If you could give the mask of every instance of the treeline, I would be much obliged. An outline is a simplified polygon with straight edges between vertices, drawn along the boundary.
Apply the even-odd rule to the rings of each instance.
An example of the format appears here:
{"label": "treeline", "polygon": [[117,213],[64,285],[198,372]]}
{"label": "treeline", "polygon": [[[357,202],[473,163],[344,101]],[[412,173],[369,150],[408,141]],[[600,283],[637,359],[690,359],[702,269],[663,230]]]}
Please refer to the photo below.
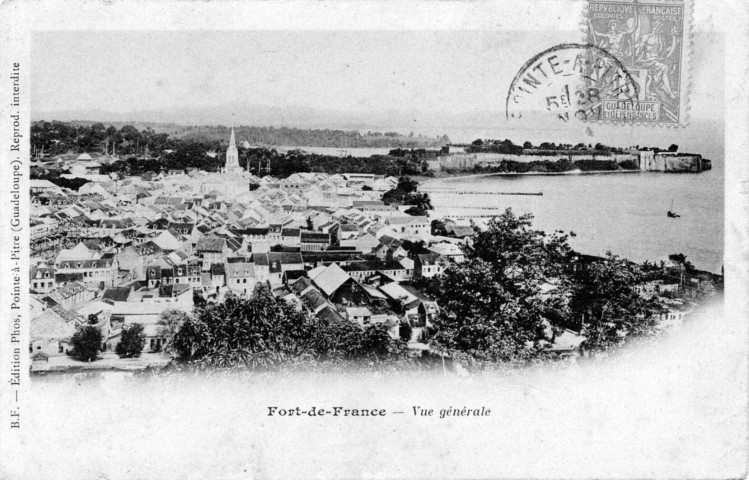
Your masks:
{"label": "treeline", "polygon": [[583,172],[590,171],[636,170],[640,167],[633,161],[629,160],[618,163],[612,160],[583,160],[571,161],[568,159],[564,158],[556,161],[545,160],[541,161],[522,162],[510,160],[503,160],[497,165],[483,166],[485,165],[476,165],[473,169],[473,173],[526,173],[530,172],[549,173],[560,173],[578,170]]}
{"label": "treeline", "polygon": [[249,171],[256,175],[262,176],[267,174],[268,159],[270,162],[270,175],[280,178],[284,178],[294,173],[314,172],[331,174],[344,173],[359,173],[389,176],[412,175],[418,175],[425,171],[427,167],[425,162],[419,159],[407,158],[379,155],[369,157],[339,156],[310,154],[296,150],[285,153],[280,153],[275,150],[261,149],[240,150],[239,164],[243,168],[249,167]]}
{"label": "treeline", "polygon": [[157,133],[150,127],[140,131],[131,125],[126,125],[118,129],[112,125],[106,126],[102,123],[96,123],[89,125],[77,125],[72,123],[55,121],[51,122],[40,121],[32,123],[30,136],[32,154],[42,154],[57,155],[71,152],[76,153],[96,152],[103,153],[111,153],[113,149],[116,155],[140,155],[146,152],[160,152],[165,149],[176,148],[179,142],[171,137],[166,133]]}
{"label": "treeline", "polygon": [[475,139],[466,149],[466,153],[492,153],[513,154],[518,155],[523,152],[523,146],[515,145],[511,140],[507,139],[501,141],[499,140],[489,140]]}
{"label": "treeline", "polygon": [[[390,176],[409,175],[418,175],[426,170],[426,163],[418,159],[387,156],[357,157],[344,157],[304,153],[298,150],[282,153],[274,149],[257,148],[249,149],[239,148],[239,163],[241,168],[247,169],[255,175],[262,177],[269,174],[278,178],[284,178],[296,173],[316,172],[332,174],[341,173],[361,173]],[[165,154],[160,159],[130,157],[102,166],[101,173],[106,174],[118,171],[122,176],[141,175],[148,171],[156,173],[170,169],[183,170],[193,168],[216,173],[225,165],[225,156],[223,152],[211,156],[206,145],[201,143],[188,143],[178,147],[175,151]],[[266,169],[270,163],[270,172]]]}
{"label": "treeline", "polygon": [[[622,153],[625,149],[618,147],[613,147],[601,143],[591,144],[579,143],[575,145],[563,143],[545,142],[535,145],[529,141],[524,142],[522,146],[514,144],[511,140],[476,139],[465,149],[469,153],[492,153],[515,154],[536,155],[545,155],[551,152],[591,152],[598,154],[603,154]],[[672,143],[666,150],[658,147],[642,147],[645,149],[657,152],[663,151],[674,152],[678,152],[678,145]],[[628,147],[628,150],[641,150],[640,145],[633,145]]]}
{"label": "treeline", "polygon": [[517,155],[522,154],[534,154],[537,149],[539,156],[548,152],[569,151],[595,151],[601,153],[618,153],[622,152],[622,148],[611,147],[600,143],[592,144],[579,143],[576,145],[561,143],[557,144],[553,142],[543,142],[537,146],[529,141],[524,142],[523,145],[517,145],[509,139],[502,140],[482,139],[476,139],[465,149],[469,153],[490,153],[513,154]]}

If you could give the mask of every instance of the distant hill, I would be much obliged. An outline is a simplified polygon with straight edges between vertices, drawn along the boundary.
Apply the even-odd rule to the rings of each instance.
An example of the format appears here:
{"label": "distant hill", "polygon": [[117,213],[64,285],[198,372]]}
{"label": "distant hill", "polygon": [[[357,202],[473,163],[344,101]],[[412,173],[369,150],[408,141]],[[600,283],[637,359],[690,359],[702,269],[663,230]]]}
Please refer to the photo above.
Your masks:
{"label": "distant hill", "polygon": [[[352,148],[437,148],[447,144],[450,140],[446,137],[435,138],[417,135],[406,135],[395,132],[369,132],[363,133],[353,130],[311,129],[238,126],[234,128],[238,143],[246,141],[255,146],[282,146]],[[180,132],[169,135],[176,138],[207,143],[217,141],[223,143],[228,141],[230,129],[225,126],[203,126],[183,128]]]}

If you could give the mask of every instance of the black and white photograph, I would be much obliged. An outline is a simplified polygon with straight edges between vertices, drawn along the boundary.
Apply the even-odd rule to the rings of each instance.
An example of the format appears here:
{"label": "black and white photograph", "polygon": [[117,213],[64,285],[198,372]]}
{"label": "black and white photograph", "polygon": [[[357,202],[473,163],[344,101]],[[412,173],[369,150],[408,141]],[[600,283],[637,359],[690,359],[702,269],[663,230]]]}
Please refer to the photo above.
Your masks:
{"label": "black and white photograph", "polygon": [[6,48],[0,50],[2,176],[7,207],[2,210],[2,405],[0,478],[122,479],[381,478],[744,478],[747,474],[747,195],[749,191],[746,72],[749,9],[739,1],[717,6],[703,0],[549,0],[528,2],[158,1],[7,2],[0,6]]}

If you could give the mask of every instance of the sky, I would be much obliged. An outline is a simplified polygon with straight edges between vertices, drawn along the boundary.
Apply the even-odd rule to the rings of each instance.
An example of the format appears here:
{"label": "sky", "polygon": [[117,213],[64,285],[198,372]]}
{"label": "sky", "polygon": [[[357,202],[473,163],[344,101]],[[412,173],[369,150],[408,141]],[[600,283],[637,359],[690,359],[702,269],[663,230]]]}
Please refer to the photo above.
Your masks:
{"label": "sky", "polygon": [[[149,111],[148,120],[205,123],[269,124],[310,127],[310,116],[319,120],[315,127],[413,130],[424,134],[448,134],[459,141],[481,136],[493,138],[530,128],[506,123],[504,100],[511,82],[520,67],[532,56],[556,44],[580,40],[579,31],[523,31],[480,30],[362,31],[301,30],[265,31],[56,31],[35,33],[32,45],[32,111],[35,116],[64,118],[61,112],[106,112],[142,118]],[[694,40],[690,102],[693,127],[669,132],[674,142],[689,143],[701,135],[722,137],[723,101],[723,41],[718,34],[696,34]],[[585,125],[571,127],[552,122],[531,126],[531,133],[556,141],[588,141]],[[596,131],[604,140],[621,145],[639,143],[638,137],[653,137],[653,129],[599,127]],[[294,115],[303,110],[308,112],[303,120]]]}
{"label": "sky", "polygon": [[528,36],[509,33],[437,31],[417,32],[350,31],[176,32],[90,32],[43,32],[35,38],[33,61],[43,68],[34,74],[34,107],[46,110],[65,110],[87,108],[118,111],[189,105],[202,106],[234,101],[265,105],[382,111],[407,105],[413,109],[442,111],[484,109],[494,100],[499,108],[504,86],[528,58],[529,52],[538,51],[563,40],[569,35],[551,34]]}

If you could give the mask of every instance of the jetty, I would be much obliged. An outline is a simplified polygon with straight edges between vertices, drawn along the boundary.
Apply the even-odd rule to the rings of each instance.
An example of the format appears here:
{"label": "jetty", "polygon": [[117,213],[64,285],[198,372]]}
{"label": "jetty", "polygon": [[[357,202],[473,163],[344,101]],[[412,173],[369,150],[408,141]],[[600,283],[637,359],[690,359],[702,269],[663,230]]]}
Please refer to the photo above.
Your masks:
{"label": "jetty", "polygon": [[441,218],[447,218],[459,220],[460,219],[486,218],[494,218],[498,216],[499,215],[491,215],[485,214],[483,215],[440,215]]}
{"label": "jetty", "polygon": [[432,189],[419,190],[426,193],[452,194],[457,195],[508,195],[531,196],[543,196],[543,192],[508,192],[486,191],[457,190],[452,190],[444,189],[446,190]]}
{"label": "jetty", "polygon": [[501,212],[504,211],[504,208],[493,207],[477,206],[463,206],[443,205],[439,204],[434,206],[437,208],[462,209],[473,210],[485,210]]}

